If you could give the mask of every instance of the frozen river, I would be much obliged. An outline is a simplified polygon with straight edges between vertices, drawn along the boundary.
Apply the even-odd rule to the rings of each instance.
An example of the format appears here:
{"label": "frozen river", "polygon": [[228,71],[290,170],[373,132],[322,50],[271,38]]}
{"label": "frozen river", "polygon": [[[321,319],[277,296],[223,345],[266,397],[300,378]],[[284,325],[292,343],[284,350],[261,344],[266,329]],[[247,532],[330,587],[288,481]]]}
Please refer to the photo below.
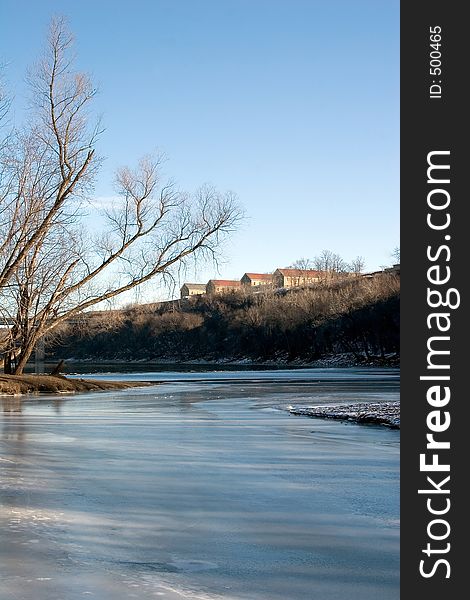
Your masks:
{"label": "frozen river", "polygon": [[399,431],[384,428],[293,416],[284,410],[289,404],[397,400],[399,382],[398,371],[373,369],[301,369],[297,370],[181,373],[166,372],[102,375],[106,378],[141,379],[164,382],[148,388],[66,396],[45,396],[26,399],[2,397],[1,433],[0,600],[122,600],[126,599],[327,600],[399,600]]}

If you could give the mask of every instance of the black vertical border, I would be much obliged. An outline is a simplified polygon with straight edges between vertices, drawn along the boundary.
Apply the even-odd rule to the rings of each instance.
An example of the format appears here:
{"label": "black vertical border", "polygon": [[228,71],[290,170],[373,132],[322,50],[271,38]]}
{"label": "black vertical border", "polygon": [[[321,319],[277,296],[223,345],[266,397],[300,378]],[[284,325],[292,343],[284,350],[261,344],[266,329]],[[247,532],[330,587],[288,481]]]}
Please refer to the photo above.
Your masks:
{"label": "black vertical border", "polygon": [[[401,272],[402,285],[401,316],[401,403],[402,411],[401,466],[401,599],[450,599],[465,597],[468,592],[467,575],[470,571],[466,555],[470,556],[466,510],[470,505],[470,497],[465,492],[470,458],[470,399],[466,384],[466,373],[470,373],[470,350],[467,306],[470,251],[470,228],[464,214],[470,206],[469,182],[470,104],[465,89],[469,88],[470,24],[464,17],[465,2],[428,0],[423,2],[402,2],[400,22],[401,32]],[[434,576],[427,579],[419,574],[419,562],[426,557],[422,551],[429,540],[426,529],[432,517],[426,509],[426,497],[418,494],[418,490],[426,486],[426,475],[419,471],[419,455],[426,450],[426,417],[430,408],[426,401],[426,391],[430,383],[420,381],[419,376],[425,374],[427,362],[427,342],[430,332],[426,323],[427,314],[433,310],[427,307],[427,270],[430,265],[425,253],[429,244],[435,247],[444,242],[444,233],[430,230],[427,226],[427,195],[430,189],[426,176],[428,151],[450,150],[450,184],[447,188],[451,195],[451,225],[445,233],[450,235],[451,260],[439,262],[452,268],[449,286],[459,289],[462,303],[458,309],[449,311],[452,319],[450,349],[451,400],[447,408],[451,414],[451,428],[440,439],[450,439],[451,449],[446,451],[451,465],[450,495],[451,509],[445,517],[452,528],[448,540],[433,543],[436,548],[451,544],[449,554],[433,555],[437,558],[447,558],[451,566],[450,579],[445,579],[446,569],[439,567]],[[442,76],[430,76],[430,28],[434,26],[441,26]],[[433,78],[442,81],[442,99],[431,99],[428,92]]]}

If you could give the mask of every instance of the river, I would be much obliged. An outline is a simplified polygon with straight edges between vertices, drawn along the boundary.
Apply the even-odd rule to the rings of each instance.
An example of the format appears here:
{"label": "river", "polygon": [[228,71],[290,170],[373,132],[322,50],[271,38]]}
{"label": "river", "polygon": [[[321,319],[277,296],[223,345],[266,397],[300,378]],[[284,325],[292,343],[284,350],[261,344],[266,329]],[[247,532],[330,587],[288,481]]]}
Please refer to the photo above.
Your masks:
{"label": "river", "polygon": [[1,460],[0,579],[2,600],[150,599],[257,600],[399,600],[399,431],[376,427],[290,415],[285,409],[290,404],[397,400],[400,374],[392,369],[321,369],[175,372],[167,371],[93,374],[106,379],[142,379],[159,383],[153,387],[108,392],[2,399],[0,447]]}

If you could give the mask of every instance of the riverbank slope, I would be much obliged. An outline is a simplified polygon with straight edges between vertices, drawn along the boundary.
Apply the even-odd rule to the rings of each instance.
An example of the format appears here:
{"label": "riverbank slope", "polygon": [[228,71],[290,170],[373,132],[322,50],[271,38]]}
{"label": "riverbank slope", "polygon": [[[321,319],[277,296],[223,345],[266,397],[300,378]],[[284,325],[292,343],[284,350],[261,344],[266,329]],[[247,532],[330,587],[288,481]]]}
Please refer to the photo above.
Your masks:
{"label": "riverbank slope", "polygon": [[223,294],[202,295],[170,303],[139,305],[118,310],[87,313],[81,316],[80,322],[66,326],[55,343],[51,340],[46,350],[46,358],[50,361],[68,360],[101,362],[114,361],[152,363],[220,363],[330,366],[353,366],[365,364],[396,366],[399,360],[399,278],[385,276],[375,279],[351,278],[313,287],[253,292],[242,291]]}

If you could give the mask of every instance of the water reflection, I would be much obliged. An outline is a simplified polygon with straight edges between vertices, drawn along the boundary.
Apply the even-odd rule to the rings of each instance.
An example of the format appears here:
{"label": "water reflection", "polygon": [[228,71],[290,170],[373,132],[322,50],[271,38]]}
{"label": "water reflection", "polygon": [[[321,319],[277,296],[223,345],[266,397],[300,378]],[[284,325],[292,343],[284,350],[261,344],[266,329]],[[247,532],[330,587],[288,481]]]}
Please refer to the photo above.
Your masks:
{"label": "water reflection", "polygon": [[2,403],[2,407],[3,413],[13,413],[17,414],[22,412],[22,402],[20,397],[14,396],[1,396]]}
{"label": "water reflection", "polygon": [[60,396],[54,396],[52,399],[45,395],[40,395],[35,398],[24,396],[1,396],[2,408],[4,415],[18,415],[22,414],[25,408],[30,408],[36,406],[42,409],[45,407],[52,407],[55,414],[60,415],[64,404],[64,398]]}

